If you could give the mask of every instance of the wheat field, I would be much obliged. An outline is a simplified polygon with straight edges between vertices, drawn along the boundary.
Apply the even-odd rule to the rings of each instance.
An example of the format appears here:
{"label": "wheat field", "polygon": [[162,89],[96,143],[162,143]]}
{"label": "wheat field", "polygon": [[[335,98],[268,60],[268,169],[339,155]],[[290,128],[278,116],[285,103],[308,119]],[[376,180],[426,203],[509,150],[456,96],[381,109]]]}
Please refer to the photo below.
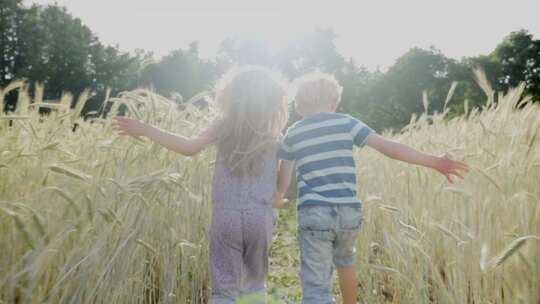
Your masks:
{"label": "wheat field", "polygon": [[[20,90],[17,112],[0,115],[0,303],[206,303],[210,289],[207,268],[207,236],[211,211],[211,182],[214,151],[209,150],[193,158],[178,156],[144,140],[116,136],[111,130],[109,119],[95,118],[84,120],[79,116],[90,92],[82,92],[71,109],[73,96],[67,93],[57,102],[43,101],[43,87],[38,85],[31,98],[26,83],[14,82],[0,92],[0,109],[8,91]],[[358,244],[358,267],[362,300],[368,303],[540,303],[540,107],[522,96],[523,86],[499,95],[497,104],[490,97],[483,109],[465,109],[465,116],[449,119],[446,113],[420,116],[401,132],[387,135],[422,150],[437,153],[448,152],[465,161],[473,168],[464,181],[449,186],[437,173],[387,159],[366,148],[358,152],[359,194],[364,203],[364,220]],[[130,115],[169,130],[190,135],[213,118],[213,112],[188,105],[180,109],[171,101],[145,90],[134,90],[106,100],[112,104],[110,118],[124,103]],[[299,263],[295,227],[295,207],[276,211],[277,220],[270,260],[269,291],[277,303],[299,303],[301,294],[298,272]],[[46,117],[37,113],[40,106],[53,109]],[[424,105],[430,107],[426,95]]]}

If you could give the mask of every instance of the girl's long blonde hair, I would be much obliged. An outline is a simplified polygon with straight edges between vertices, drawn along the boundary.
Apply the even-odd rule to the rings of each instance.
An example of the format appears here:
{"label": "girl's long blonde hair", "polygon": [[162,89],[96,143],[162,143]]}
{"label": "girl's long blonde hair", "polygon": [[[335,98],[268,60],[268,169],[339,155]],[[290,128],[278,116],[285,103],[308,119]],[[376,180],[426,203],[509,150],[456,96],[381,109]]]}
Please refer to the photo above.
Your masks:
{"label": "girl's long blonde hair", "polygon": [[232,173],[240,176],[249,175],[257,175],[261,169],[261,157],[270,149],[274,151],[282,130],[285,126],[288,118],[288,104],[286,84],[279,74],[262,67],[250,66],[249,67],[237,68],[226,73],[216,85],[216,103],[222,115],[217,138],[217,146],[224,159],[225,163]]}

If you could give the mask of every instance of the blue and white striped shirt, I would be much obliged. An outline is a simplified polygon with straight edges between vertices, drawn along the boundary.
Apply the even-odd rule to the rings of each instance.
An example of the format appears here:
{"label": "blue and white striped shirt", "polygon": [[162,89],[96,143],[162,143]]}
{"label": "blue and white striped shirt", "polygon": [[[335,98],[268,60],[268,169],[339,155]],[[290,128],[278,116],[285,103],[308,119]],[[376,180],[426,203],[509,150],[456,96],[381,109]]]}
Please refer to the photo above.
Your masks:
{"label": "blue and white striped shirt", "polygon": [[295,162],[298,187],[298,208],[311,205],[334,206],[338,205],[356,206],[360,207],[360,201],[356,196],[356,168],[353,156],[353,146],[362,147],[373,130],[360,121],[348,115],[326,112],[307,117],[289,127],[282,141],[278,156],[281,159]]}

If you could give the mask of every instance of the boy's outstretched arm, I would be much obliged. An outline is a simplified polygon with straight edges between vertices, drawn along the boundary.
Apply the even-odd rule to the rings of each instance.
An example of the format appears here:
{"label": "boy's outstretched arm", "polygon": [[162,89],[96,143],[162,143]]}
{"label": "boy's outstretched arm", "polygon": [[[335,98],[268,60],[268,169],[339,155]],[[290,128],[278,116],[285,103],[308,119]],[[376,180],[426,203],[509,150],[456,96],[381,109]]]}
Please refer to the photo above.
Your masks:
{"label": "boy's outstretched arm", "polygon": [[409,163],[428,167],[436,170],[447,178],[450,183],[453,183],[452,175],[463,179],[463,173],[467,173],[469,169],[468,165],[463,162],[453,160],[445,156],[440,157],[418,151],[411,147],[394,141],[389,140],[377,134],[373,133],[367,139],[366,144],[385,155],[391,158]]}
{"label": "boy's outstretched arm", "polygon": [[174,134],[168,132],[144,123],[137,120],[125,117],[114,117],[112,123],[112,128],[121,135],[139,136],[143,136],[148,138],[152,141],[170,150],[186,156],[191,156],[196,154],[202,150],[207,146],[214,141],[216,130],[216,121],[207,129],[197,136],[192,138],[188,138],[180,135]]}
{"label": "boy's outstretched arm", "polygon": [[273,208],[283,208],[287,201],[284,197],[285,193],[290,185],[291,178],[294,168],[294,162],[284,160],[280,160],[279,165],[277,177],[277,185],[276,190],[273,197]]}

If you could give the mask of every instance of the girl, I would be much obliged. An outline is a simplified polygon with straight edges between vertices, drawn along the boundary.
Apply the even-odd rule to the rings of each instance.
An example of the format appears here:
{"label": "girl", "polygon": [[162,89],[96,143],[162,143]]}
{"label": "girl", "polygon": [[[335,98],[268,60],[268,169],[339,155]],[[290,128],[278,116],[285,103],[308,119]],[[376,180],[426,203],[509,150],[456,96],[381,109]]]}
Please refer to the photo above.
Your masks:
{"label": "girl", "polygon": [[188,138],[166,132],[157,128],[129,118],[117,117],[113,119],[113,128],[123,135],[144,136],[168,149],[190,157],[214,143],[218,149],[213,183],[213,213],[210,232],[209,257],[209,269],[212,281],[212,293],[210,304],[233,303],[242,296],[254,296],[264,302],[266,301],[265,280],[268,268],[268,250],[271,240],[273,222],[272,199],[276,184],[277,161],[276,156],[279,137],[287,121],[287,108],[286,89],[280,78],[262,67],[247,67],[227,73],[218,83],[216,93],[216,102],[221,115],[218,119],[196,137]]}

